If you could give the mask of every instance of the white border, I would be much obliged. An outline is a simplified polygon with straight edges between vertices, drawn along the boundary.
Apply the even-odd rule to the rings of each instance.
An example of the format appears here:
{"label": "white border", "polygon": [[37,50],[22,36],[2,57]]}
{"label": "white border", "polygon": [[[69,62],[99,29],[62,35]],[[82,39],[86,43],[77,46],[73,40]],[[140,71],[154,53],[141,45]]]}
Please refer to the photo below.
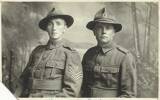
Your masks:
{"label": "white border", "polygon": [[21,1],[26,2],[159,2],[159,0],[86,0],[88,1],[84,0],[1,0],[1,2],[23,2]]}
{"label": "white border", "polygon": [[[159,6],[158,4],[159,8],[158,6],[159,10],[158,12],[159,14],[159,18],[160,16],[160,1],[158,0],[86,0],[88,1],[84,0],[1,0],[0,3],[0,13],[1,11],[1,2],[158,2]],[[159,94],[158,92],[158,98],[16,98],[19,100],[41,100],[39,99],[44,100],[158,100],[160,97],[160,87],[158,88],[159,92],[158,90]],[[4,84],[0,84],[0,90],[3,89],[4,89],[4,93],[5,91],[6,93],[5,97],[7,94],[8,98],[7,100],[16,100],[12,98],[14,97],[9,94],[11,93],[7,93],[10,91],[6,91],[5,88],[1,88],[5,86],[1,86]],[[1,47],[2,49],[2,45],[0,42],[0,73],[2,73],[2,51]],[[160,35],[158,34],[159,39],[158,40],[158,44],[159,42],[158,47],[159,45],[158,50],[159,48],[158,53],[158,59],[160,59],[160,52],[159,54],[160,46]],[[160,76],[160,70],[159,61],[158,64],[158,71],[159,69],[158,75]],[[2,74],[0,74],[0,79],[2,82]],[[0,21],[0,34],[1,32],[1,20]],[[5,100],[1,98],[4,98],[0,96],[0,99],[3,100]],[[160,77],[159,78],[159,84],[160,82]],[[1,34],[0,36],[0,41],[1,39]],[[159,24],[160,26],[160,22],[159,20]],[[159,32],[157,33],[160,33],[160,29]],[[0,20],[1,18],[1,17],[0,15]],[[0,93],[1,95],[1,91]],[[1,15],[1,12],[0,14]]]}

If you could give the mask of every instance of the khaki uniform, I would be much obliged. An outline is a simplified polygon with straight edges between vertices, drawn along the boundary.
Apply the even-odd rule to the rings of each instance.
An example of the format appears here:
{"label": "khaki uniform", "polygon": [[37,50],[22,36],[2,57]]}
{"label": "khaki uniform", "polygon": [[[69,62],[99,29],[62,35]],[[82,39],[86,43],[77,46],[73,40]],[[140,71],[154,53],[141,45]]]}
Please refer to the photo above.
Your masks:
{"label": "khaki uniform", "polygon": [[24,97],[28,96],[31,97],[75,97],[79,96],[80,88],[81,88],[82,78],[83,77],[81,64],[79,54],[66,43],[68,42],[63,40],[56,43],[49,40],[48,44],[39,46],[33,50],[26,68],[25,69],[20,78],[23,81],[24,91],[21,96]]}
{"label": "khaki uniform", "polygon": [[83,88],[82,95],[84,97],[135,97],[136,95],[136,66],[132,56],[130,52],[127,50],[119,46],[112,42],[111,43],[102,48],[100,46],[96,46],[89,49],[85,54],[83,58],[82,64],[83,66],[84,76],[83,85],[82,90]]}

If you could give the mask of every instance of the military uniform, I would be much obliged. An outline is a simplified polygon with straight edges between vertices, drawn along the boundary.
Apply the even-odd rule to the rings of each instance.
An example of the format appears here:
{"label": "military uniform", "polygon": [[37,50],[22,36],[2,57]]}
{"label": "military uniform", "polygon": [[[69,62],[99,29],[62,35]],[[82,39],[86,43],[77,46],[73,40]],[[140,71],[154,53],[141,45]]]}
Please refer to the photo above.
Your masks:
{"label": "military uniform", "polygon": [[24,87],[24,91],[21,96],[24,97],[28,96],[31,97],[75,97],[79,96],[79,94],[81,86],[83,74],[82,73],[82,69],[80,61],[80,58],[77,52],[64,40],[62,40],[58,42],[53,42],[52,40],[48,40],[50,41],[45,45],[41,45],[34,49],[30,57],[29,62],[27,66],[21,76],[21,78],[23,82]]}
{"label": "military uniform", "polygon": [[[106,8],[101,8],[95,15],[94,20],[89,22],[86,26],[88,29],[93,31],[98,43],[98,45],[89,49],[85,54],[82,61],[83,70],[84,74],[82,90],[82,96],[85,97],[135,97],[136,95],[136,84],[137,86],[136,77],[136,65],[134,61],[133,57],[129,51],[117,45],[113,42],[113,34],[117,34],[122,28],[122,26],[115,18]],[[104,37],[104,35],[107,41],[100,42],[99,40],[102,40],[102,37]],[[97,24],[101,24],[101,26],[96,26]],[[112,25],[112,28],[108,27]],[[108,26],[107,28],[105,27]]]}
{"label": "military uniform", "polygon": [[108,44],[104,47],[96,46],[89,49],[85,54],[82,62],[84,74],[83,89],[83,96],[86,97],[135,97],[136,95],[136,68],[135,63],[131,54],[129,51],[119,46],[112,42],[109,44]]}

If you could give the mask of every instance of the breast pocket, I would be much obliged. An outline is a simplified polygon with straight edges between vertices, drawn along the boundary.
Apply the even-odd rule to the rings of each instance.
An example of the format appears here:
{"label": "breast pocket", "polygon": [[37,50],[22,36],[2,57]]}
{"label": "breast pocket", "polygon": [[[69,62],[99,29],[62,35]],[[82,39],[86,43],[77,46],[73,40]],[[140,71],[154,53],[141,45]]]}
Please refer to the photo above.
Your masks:
{"label": "breast pocket", "polygon": [[111,65],[113,66],[109,66],[101,67],[101,71],[102,75],[101,73],[102,80],[104,80],[106,86],[110,88],[116,88],[118,86],[119,72],[119,66],[117,65]]}
{"label": "breast pocket", "polygon": [[49,61],[46,63],[45,72],[45,77],[48,78],[54,78],[58,76],[62,76],[62,75],[64,71],[65,65],[65,61],[60,61],[57,60],[53,61]]}

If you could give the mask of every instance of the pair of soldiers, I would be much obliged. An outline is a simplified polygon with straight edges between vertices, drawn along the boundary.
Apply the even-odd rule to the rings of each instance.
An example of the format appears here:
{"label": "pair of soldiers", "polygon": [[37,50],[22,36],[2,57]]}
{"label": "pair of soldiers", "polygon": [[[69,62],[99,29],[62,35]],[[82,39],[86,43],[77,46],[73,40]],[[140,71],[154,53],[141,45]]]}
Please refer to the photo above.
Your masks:
{"label": "pair of soldiers", "polygon": [[49,38],[49,42],[45,45],[41,45],[35,48],[32,53],[29,59],[27,66],[22,74],[20,78],[23,83],[23,92],[20,97],[80,97],[78,96],[87,97],[136,97],[136,72],[135,63],[131,54],[129,51],[115,44],[112,40],[115,34],[122,29],[122,25],[116,22],[115,18],[104,8],[97,12],[95,16],[94,20],[89,22],[86,27],[91,30],[92,30],[97,41],[97,46],[90,48],[85,54],[81,63],[79,54],[76,50],[72,48],[68,42],[61,37],[68,28],[73,24],[74,20],[72,16],[64,14],[54,8],[48,13],[48,14],[45,18],[40,21],[39,26],[44,31],[48,32]]}

